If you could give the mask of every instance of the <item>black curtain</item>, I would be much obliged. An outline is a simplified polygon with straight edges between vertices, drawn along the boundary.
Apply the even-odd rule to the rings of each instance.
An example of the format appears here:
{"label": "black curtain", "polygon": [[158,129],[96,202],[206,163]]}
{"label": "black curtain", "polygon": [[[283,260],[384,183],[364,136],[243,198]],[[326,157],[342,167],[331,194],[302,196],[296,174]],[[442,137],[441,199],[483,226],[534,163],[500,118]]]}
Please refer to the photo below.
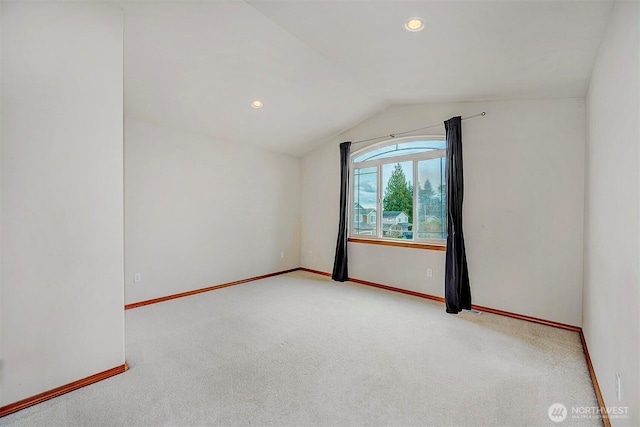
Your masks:
{"label": "black curtain", "polygon": [[336,248],[332,278],[333,280],[343,282],[348,280],[347,239],[348,239],[347,224],[348,208],[347,204],[349,191],[349,172],[350,150],[351,142],[344,142],[340,144],[340,157],[341,177],[340,192],[339,225]]}
{"label": "black curtain", "polygon": [[447,237],[445,283],[445,300],[447,313],[458,313],[464,309],[471,309],[471,297],[462,222],[462,211],[464,191],[461,117],[453,117],[445,122],[447,145],[446,151],[447,165],[447,180],[446,184],[447,202]]}

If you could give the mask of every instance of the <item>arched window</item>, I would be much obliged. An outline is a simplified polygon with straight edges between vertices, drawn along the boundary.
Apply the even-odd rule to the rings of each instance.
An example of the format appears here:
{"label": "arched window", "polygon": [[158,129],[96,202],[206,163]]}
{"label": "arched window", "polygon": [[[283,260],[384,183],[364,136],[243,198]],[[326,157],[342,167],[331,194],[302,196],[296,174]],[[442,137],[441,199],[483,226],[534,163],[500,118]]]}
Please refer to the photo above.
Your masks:
{"label": "arched window", "polygon": [[442,137],[419,137],[399,138],[373,145],[354,152],[351,156],[351,170],[353,186],[351,188],[351,236],[442,243],[446,238],[446,140]]}

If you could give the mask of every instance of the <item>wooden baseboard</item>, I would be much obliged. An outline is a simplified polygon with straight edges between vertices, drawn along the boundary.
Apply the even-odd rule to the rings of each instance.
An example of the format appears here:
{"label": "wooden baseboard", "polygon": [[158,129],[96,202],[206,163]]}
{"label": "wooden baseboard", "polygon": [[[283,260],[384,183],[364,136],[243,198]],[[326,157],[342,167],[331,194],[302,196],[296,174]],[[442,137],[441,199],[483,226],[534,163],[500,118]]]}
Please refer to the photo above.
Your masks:
{"label": "wooden baseboard", "polygon": [[125,362],[125,364],[106,370],[90,376],[50,390],[43,392],[31,397],[23,399],[8,405],[0,407],[0,417],[13,413],[31,406],[59,396],[105,379],[115,375],[119,374],[128,370],[128,366]]}
{"label": "wooden baseboard", "polygon": [[302,267],[298,270],[305,271],[312,273],[329,277],[332,277],[332,275],[333,274],[320,271]]}
{"label": "wooden baseboard", "polygon": [[[606,412],[606,406],[599,387],[595,371],[592,364],[584,335],[581,327],[529,316],[478,305],[472,304],[472,308],[476,310],[499,315],[509,317],[571,331],[579,333],[588,368],[592,381],[599,406],[601,410],[603,423],[607,427],[611,427],[610,420]],[[415,296],[443,303],[445,302],[444,298],[427,294],[390,286],[368,281],[351,278],[348,280],[351,282]],[[330,277],[331,274],[307,268],[299,268],[302,270],[317,274]]]}
{"label": "wooden baseboard", "polygon": [[580,332],[581,328],[577,326],[562,323],[553,321],[530,316],[506,311],[501,310],[479,305],[472,304],[472,309],[480,311],[523,320],[534,323],[536,323],[576,332]]}
{"label": "wooden baseboard", "polygon": [[[582,329],[576,326],[548,320],[506,311],[478,305],[472,304],[472,309],[527,321],[542,324],[572,331],[578,332]],[[351,282],[384,289],[432,300],[443,303],[445,303],[445,299],[441,297],[394,287],[358,279],[350,278]]]}
{"label": "wooden baseboard", "polygon": [[[0,418],[20,410],[72,391],[121,373],[128,369],[127,363],[50,390],[5,406],[0,408]],[[472,305],[473,309],[499,315],[573,331],[579,333],[586,361],[599,405],[601,409],[602,417],[605,427],[612,427],[606,412],[606,406],[599,387],[595,371],[592,365],[582,328],[575,326],[533,317],[477,305]],[[258,280],[299,270],[305,271],[319,275],[331,277],[331,273],[301,267],[223,284],[130,304],[126,305],[124,309],[129,309],[168,300],[196,294],[252,281]],[[444,298],[363,280],[350,278],[351,282],[415,296],[444,303]]]}
{"label": "wooden baseboard", "polygon": [[175,294],[138,302],[124,305],[124,309],[127,310],[151,304],[153,304],[169,300],[188,296],[211,291],[240,284],[280,275],[299,270],[299,268],[291,269],[263,275],[240,280],[193,290]]}
{"label": "wooden baseboard", "polygon": [[[472,309],[485,312],[532,322],[581,333],[581,328],[577,326],[562,323],[530,316],[479,305],[472,304]],[[441,297],[419,292],[404,289],[354,278],[349,278],[350,282],[406,294],[443,303],[445,303],[445,299]],[[300,268],[300,270],[331,277],[330,273],[323,272],[316,270],[305,268]]]}
{"label": "wooden baseboard", "polygon": [[605,427],[611,427],[611,423],[606,410],[606,405],[603,398],[598,382],[595,371],[592,364],[587,345],[585,337],[581,328],[579,333],[589,372],[591,377],[599,407],[601,411],[603,423],[604,423]]}
{"label": "wooden baseboard", "polygon": [[395,287],[390,286],[377,283],[354,278],[350,278],[349,281],[351,282],[383,289],[401,293],[419,297],[421,298],[428,299],[443,303],[445,302],[444,298],[427,294]]}

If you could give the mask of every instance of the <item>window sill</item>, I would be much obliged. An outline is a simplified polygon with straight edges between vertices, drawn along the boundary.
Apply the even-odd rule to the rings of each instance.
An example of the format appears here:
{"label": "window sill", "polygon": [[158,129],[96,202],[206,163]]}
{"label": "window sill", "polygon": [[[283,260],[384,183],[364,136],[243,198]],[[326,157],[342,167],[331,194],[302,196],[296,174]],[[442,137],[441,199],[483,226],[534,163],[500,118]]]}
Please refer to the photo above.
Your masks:
{"label": "window sill", "polygon": [[423,249],[441,251],[446,251],[446,244],[441,244],[423,243],[417,242],[388,240],[368,238],[363,238],[349,237],[347,242],[356,243],[360,243],[390,246],[405,247],[410,248]]}

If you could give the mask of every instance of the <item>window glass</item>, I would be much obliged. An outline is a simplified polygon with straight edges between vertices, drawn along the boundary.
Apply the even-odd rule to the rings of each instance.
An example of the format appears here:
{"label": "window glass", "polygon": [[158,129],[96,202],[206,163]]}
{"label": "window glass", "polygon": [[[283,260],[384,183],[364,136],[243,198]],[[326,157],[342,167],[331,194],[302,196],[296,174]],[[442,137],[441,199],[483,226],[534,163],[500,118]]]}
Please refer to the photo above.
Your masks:
{"label": "window glass", "polygon": [[439,241],[446,240],[447,234],[446,211],[446,140],[427,138],[423,140],[403,142],[392,141],[352,155],[353,177],[353,184],[351,188],[351,236],[368,236],[385,239],[421,241]]}
{"label": "window glass", "polygon": [[446,239],[446,183],[445,172],[446,162],[445,157],[418,161],[418,185],[416,186],[417,196],[417,207],[416,211],[417,217],[417,227],[418,238],[423,239]]}
{"label": "window glass", "polygon": [[356,163],[372,160],[398,156],[401,155],[407,155],[435,150],[441,150],[446,148],[446,141],[438,140],[431,140],[429,141],[418,141],[406,142],[388,145],[372,150],[354,157],[353,162]]}
{"label": "window glass", "polygon": [[404,162],[392,163],[382,165],[382,183],[384,190],[382,204],[382,236],[387,238],[402,239],[413,239],[412,225],[413,207],[413,162],[409,161]]}
{"label": "window glass", "polygon": [[370,168],[355,169],[354,174],[354,193],[353,225],[352,234],[359,235],[366,235],[375,236],[377,232],[375,219],[377,214],[376,207],[378,195],[377,187],[378,181],[378,173],[376,167],[368,167]]}

